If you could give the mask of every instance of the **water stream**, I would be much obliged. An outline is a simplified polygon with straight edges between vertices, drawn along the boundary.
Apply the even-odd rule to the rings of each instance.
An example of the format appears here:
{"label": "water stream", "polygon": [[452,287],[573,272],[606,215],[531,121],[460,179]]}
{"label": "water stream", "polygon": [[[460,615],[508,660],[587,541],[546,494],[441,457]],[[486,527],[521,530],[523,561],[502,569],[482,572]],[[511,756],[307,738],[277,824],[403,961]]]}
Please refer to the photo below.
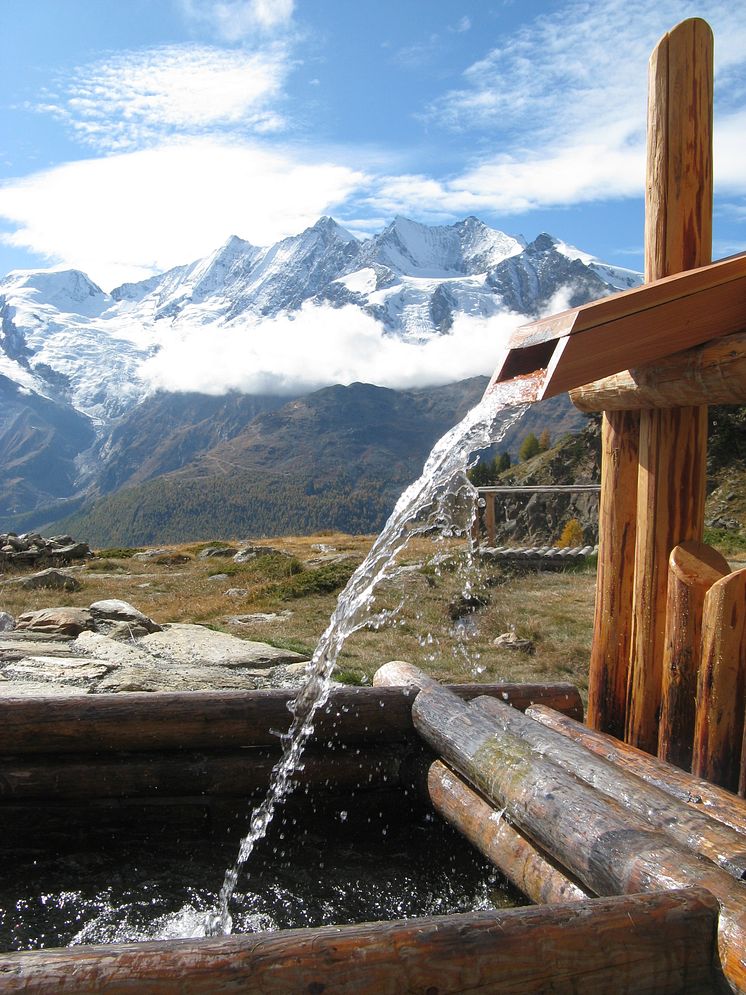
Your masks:
{"label": "water stream", "polygon": [[395,572],[397,557],[414,537],[437,531],[445,536],[464,535],[470,530],[474,518],[476,493],[465,474],[475,453],[501,441],[509,427],[519,418],[536,395],[537,378],[527,377],[497,385],[452,429],[437,442],[427,460],[420,478],[403,492],[382,532],[339,596],[337,606],[308,666],[305,684],[291,705],[293,717],[289,730],[283,737],[283,753],[273,770],[267,794],[251,815],[248,831],[241,841],[236,861],[228,868],[220,891],[218,907],[207,916],[205,930],[209,935],[229,934],[233,927],[230,905],[241,871],[258,843],[264,836],[276,810],[288,794],[306,744],[313,732],[315,714],[328,700],[335,663],[346,640],[361,627],[374,621],[383,622],[387,613],[376,616],[372,609],[376,587]]}

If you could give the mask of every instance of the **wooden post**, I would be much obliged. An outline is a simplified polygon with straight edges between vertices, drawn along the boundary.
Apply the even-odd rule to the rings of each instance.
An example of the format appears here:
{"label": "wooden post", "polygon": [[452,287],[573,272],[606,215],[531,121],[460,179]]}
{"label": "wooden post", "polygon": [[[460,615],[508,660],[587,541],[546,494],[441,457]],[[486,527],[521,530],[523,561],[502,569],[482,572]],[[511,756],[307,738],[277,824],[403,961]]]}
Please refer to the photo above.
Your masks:
{"label": "wooden post", "polygon": [[[646,247],[645,278],[650,281],[711,262],[713,41],[710,27],[699,18],[683,21],[659,42],[651,57],[648,120],[648,160],[646,190]],[[657,748],[666,592],[666,566],[671,548],[687,539],[702,539],[704,507],[707,418],[706,407],[642,411],[640,433],[637,530],[633,598],[633,629],[626,739],[630,743],[654,754]]]}
{"label": "wooden post", "polygon": [[494,494],[487,494],[485,497],[485,504],[484,513],[485,527],[489,546],[494,546],[496,541],[496,519],[495,498]]}
{"label": "wooden post", "polygon": [[550,906],[484,911],[403,921],[276,931],[222,937],[35,950],[0,955],[1,992],[44,995],[259,995],[324,992],[336,995],[394,995],[402,992],[445,995],[555,991],[587,995],[696,995],[719,990],[721,976],[716,954],[718,907],[712,896],[700,889],[599,899]]}
{"label": "wooden post", "polygon": [[486,698],[477,698],[473,705],[495,720],[499,728],[520,737],[542,756],[556,763],[642,819],[652,828],[659,830],[683,847],[708,858],[739,879],[746,879],[746,839],[734,830],[675,799],[669,794],[616,767],[609,761],[595,755],[580,744],[575,743],[498,700]]}
{"label": "wooden post", "polygon": [[581,900],[588,897],[588,892],[574,882],[543,854],[500,813],[444,764],[438,760],[432,762],[427,761],[423,776],[417,776],[419,792],[425,795],[437,813],[461,833],[489,860],[497,867],[515,887],[535,903],[542,904]]}
{"label": "wooden post", "polygon": [[729,565],[721,554],[707,545],[690,541],[675,547],[670,554],[669,565],[662,685],[662,696],[658,746],[658,757],[687,770],[691,770],[695,717],[695,700],[701,660],[702,618],[705,596],[714,583],[729,573]]}
{"label": "wooden post", "polygon": [[608,735],[591,730],[582,724],[553,710],[537,705],[527,709],[527,715],[539,722],[581,744],[598,756],[604,757],[620,768],[634,774],[646,782],[659,788],[697,810],[706,812],[710,817],[743,833],[746,846],[746,802],[725,789],[699,778]]}
{"label": "wooden post", "polygon": [[739,787],[746,693],[746,568],[730,574],[714,583],[705,597],[702,642],[702,663],[697,693],[694,750],[692,768],[693,773],[733,791]]}
{"label": "wooden post", "polygon": [[639,413],[623,411],[604,413],[602,428],[602,470],[599,512],[599,542],[593,640],[590,661],[588,693],[588,725],[620,737],[624,735],[627,701],[627,689],[632,627],[632,599],[637,503]]}
{"label": "wooden post", "polygon": [[527,741],[508,731],[496,729],[494,722],[410,665],[397,663],[380,668],[376,675],[377,682],[406,683],[422,688],[412,707],[414,726],[429,746],[473,784],[541,848],[596,894],[647,892],[696,885],[709,889],[720,903],[719,950],[724,973],[734,990],[746,994],[746,888],[723,869],[681,848],[663,833],[651,831],[648,823],[531,748]]}

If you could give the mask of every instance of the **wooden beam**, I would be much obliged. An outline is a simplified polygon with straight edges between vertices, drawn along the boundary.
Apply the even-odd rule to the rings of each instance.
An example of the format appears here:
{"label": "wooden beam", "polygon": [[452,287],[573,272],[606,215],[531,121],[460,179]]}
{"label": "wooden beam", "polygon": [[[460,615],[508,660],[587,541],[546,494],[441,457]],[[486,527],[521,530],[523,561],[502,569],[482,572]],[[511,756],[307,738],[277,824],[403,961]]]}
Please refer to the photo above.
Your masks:
{"label": "wooden beam", "polygon": [[[655,280],[708,263],[711,257],[713,42],[711,30],[705,21],[695,18],[684,21],[663,38],[654,51],[650,63],[646,205],[646,281]],[[661,688],[668,558],[672,548],[685,540],[702,540],[706,473],[707,410],[701,406],[642,412],[640,421],[638,505],[633,601],[633,626],[626,737],[629,743],[653,753],[657,750]],[[711,329],[706,338],[742,330],[746,298],[732,283],[733,294],[722,298],[722,313],[712,297],[705,296],[715,310],[698,318],[684,306],[674,307],[675,321],[660,328],[661,339],[667,342],[667,354],[697,344],[689,337],[689,319]],[[681,279],[686,284],[696,278],[691,272]],[[640,362],[634,355],[626,366]]]}
{"label": "wooden beam", "polygon": [[626,721],[628,676],[632,633],[632,602],[637,506],[639,417],[636,412],[605,413],[602,425],[601,494],[599,508],[599,541],[593,635],[589,671],[588,696],[588,724],[593,728],[623,738]]}
{"label": "wooden beam", "polygon": [[526,742],[539,754],[556,763],[642,819],[652,828],[660,830],[681,846],[712,861],[740,880],[746,879],[746,842],[741,834],[711,818],[705,813],[692,808],[658,788],[646,783],[636,776],[616,767],[609,761],[597,756],[583,746],[546,727],[498,700],[486,698],[477,698],[472,706],[481,710],[495,721],[500,729],[514,734]]}
{"label": "wooden beam", "polygon": [[[121,751],[139,752],[190,749],[224,749],[267,746],[278,747],[279,735],[288,730],[291,717],[288,706],[297,692],[285,690],[262,690],[243,692],[206,692],[140,693],[0,699],[0,754],[30,754]],[[412,734],[411,707],[413,692],[401,688],[334,688],[328,702],[315,717],[315,736],[323,742],[386,742],[402,740]],[[454,692],[467,698],[494,693],[524,709],[533,702],[543,702],[582,719],[583,707],[577,688],[567,683],[543,684],[504,683],[491,685],[467,684],[454,686]]]}
{"label": "wooden beam", "polygon": [[583,412],[607,411],[678,407],[685,405],[715,404],[720,405],[746,405],[746,332],[740,332],[711,341],[701,346],[671,355],[651,365],[624,371],[571,390],[570,397],[574,405]]}
{"label": "wooden beam", "polygon": [[[36,800],[157,798],[162,800],[184,798],[244,797],[265,793],[270,782],[272,769],[280,758],[280,749],[255,748],[215,753],[184,751],[166,753],[34,755],[0,759],[0,799],[3,803]],[[305,751],[302,768],[294,778],[294,783],[309,789],[336,791],[354,791],[360,788],[373,790],[398,785],[402,749],[377,744],[373,747],[359,746],[353,750]]]}
{"label": "wooden beam", "polygon": [[589,995],[695,995],[718,990],[721,976],[716,954],[717,902],[702,889],[589,900],[558,905],[460,914],[403,921],[279,931],[221,937],[37,950],[0,955],[0,988],[3,993],[33,992],[37,995],[206,995],[333,992],[337,995],[382,995],[401,992],[451,994],[473,992],[503,993],[553,991]]}
{"label": "wooden beam", "polygon": [[494,722],[413,667],[400,663],[379,669],[375,678],[382,684],[388,679],[399,684],[404,677],[421,689],[412,707],[414,726],[430,747],[481,791],[497,807],[505,810],[513,823],[595,894],[647,892],[696,885],[707,888],[719,900],[721,911],[718,941],[723,971],[734,990],[746,993],[746,887],[721,868],[677,846],[663,833],[652,831],[646,822],[531,748],[525,739],[505,730],[497,730]]}
{"label": "wooden beam", "polygon": [[746,569],[741,569],[717,580],[705,594],[702,630],[702,665],[700,669],[697,693],[692,773],[736,792],[739,785],[746,699]]}
{"label": "wooden beam", "polygon": [[660,760],[611,736],[591,730],[582,724],[555,711],[541,706],[533,706],[526,711],[530,717],[582,745],[594,753],[609,760],[621,769],[629,771],[646,782],[659,788],[697,810],[706,812],[709,816],[735,829],[743,835],[746,847],[746,802],[725,789],[686,772],[671,764]]}
{"label": "wooden beam", "polygon": [[588,892],[572,880],[499,812],[441,761],[424,761],[424,770],[417,770],[415,776],[418,792],[429,800],[436,812],[463,835],[477,849],[502,872],[512,885],[534,902],[540,904],[581,900],[588,897]]}
{"label": "wooden beam", "polygon": [[662,675],[662,700],[657,753],[659,757],[687,771],[691,770],[695,719],[695,699],[702,655],[702,622],[705,597],[712,585],[730,572],[729,564],[718,551],[702,543],[690,541],[674,547],[669,558],[665,636]]}

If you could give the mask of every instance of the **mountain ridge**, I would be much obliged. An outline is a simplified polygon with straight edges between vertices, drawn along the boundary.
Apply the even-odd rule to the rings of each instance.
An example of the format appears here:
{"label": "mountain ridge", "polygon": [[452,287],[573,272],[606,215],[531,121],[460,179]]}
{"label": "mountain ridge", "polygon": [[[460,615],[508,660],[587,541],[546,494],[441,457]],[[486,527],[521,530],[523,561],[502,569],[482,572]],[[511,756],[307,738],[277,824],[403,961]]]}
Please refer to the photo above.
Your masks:
{"label": "mountain ridge", "polygon": [[[361,240],[327,215],[304,231],[264,248],[233,235],[207,257],[106,293],[80,270],[17,270],[0,280],[0,376],[13,386],[13,431],[9,412],[0,421],[0,464],[21,466],[21,471],[0,485],[0,516],[53,516],[55,504],[67,506],[190,467],[201,458],[228,463],[242,445],[256,456],[261,418],[307,392],[287,387],[283,396],[220,391],[220,369],[215,369],[216,394],[157,391],[143,373],[147,360],[165,356],[178,364],[184,336],[202,339],[207,363],[218,354],[208,346],[212,338],[230,333],[252,341],[282,333],[263,322],[281,318],[293,322],[314,308],[322,328],[327,314],[346,308],[345,320],[359,313],[380,330],[380,342],[395,338],[417,347],[449,336],[461,321],[532,318],[557,302],[579,303],[640,282],[639,274],[606,264],[546,233],[529,242],[491,228],[472,215],[451,225],[430,226],[398,216],[376,236]],[[376,444],[374,421],[384,425],[399,405],[388,395],[387,410],[370,415],[370,439],[359,436],[359,455]],[[23,422],[34,460],[18,463],[17,427]],[[51,414],[74,427],[67,440],[40,425]],[[342,392],[333,416],[340,434],[350,415]],[[295,444],[314,448],[312,432]],[[272,472],[266,460],[259,460],[264,473]],[[357,391],[356,400],[362,404],[366,393]],[[179,382],[177,368],[169,382]],[[53,485],[41,484],[46,473]]]}

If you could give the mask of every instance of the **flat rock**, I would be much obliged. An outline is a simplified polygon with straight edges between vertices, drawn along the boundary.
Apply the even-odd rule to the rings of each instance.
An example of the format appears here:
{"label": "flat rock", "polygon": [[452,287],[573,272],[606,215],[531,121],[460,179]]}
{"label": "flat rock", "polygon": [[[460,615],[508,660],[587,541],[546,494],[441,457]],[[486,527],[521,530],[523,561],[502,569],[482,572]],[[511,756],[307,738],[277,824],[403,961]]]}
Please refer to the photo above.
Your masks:
{"label": "flat rock", "polygon": [[32,680],[38,682],[73,684],[87,686],[89,682],[103,677],[110,669],[106,664],[85,658],[71,657],[67,659],[54,657],[29,657],[11,664],[4,668],[4,673],[7,678],[18,680]]}
{"label": "flat rock", "polygon": [[535,649],[534,645],[531,640],[518,637],[515,632],[510,631],[500,635],[493,640],[493,645],[499,648],[512,650],[526,653],[530,655],[534,653]]}
{"label": "flat rock", "polygon": [[96,624],[100,620],[135,624],[151,632],[158,632],[162,627],[132,605],[123,600],[113,599],[103,599],[90,605],[89,610]]}
{"label": "flat rock", "polygon": [[69,574],[54,568],[50,568],[23,578],[6,582],[27,590],[48,589],[75,591],[82,589],[83,585],[78,579]]}
{"label": "flat rock", "polygon": [[240,551],[235,551],[233,558],[236,563],[244,563],[262,556],[273,555],[280,556],[291,559],[291,555],[284,551],[270,546],[263,546],[252,545],[243,547]]}
{"label": "flat rock", "polygon": [[289,610],[285,610],[279,613],[272,612],[268,613],[258,612],[231,616],[226,619],[226,623],[234,625],[246,625],[250,626],[254,625],[265,624],[277,621],[290,617],[293,613]]}
{"label": "flat rock", "polygon": [[185,665],[221,665],[227,667],[269,667],[281,664],[300,662],[306,659],[300,654],[274,647],[266,643],[244,640],[228,634],[214,631],[198,625],[175,623],[164,627],[163,631],[146,636],[138,641],[138,646],[150,653],[170,662]]}
{"label": "flat rock", "polygon": [[83,631],[93,627],[93,620],[90,612],[86,609],[67,607],[58,607],[23,613],[16,619],[16,629],[28,630],[70,636],[76,636]]}
{"label": "flat rock", "polygon": [[225,596],[233,598],[238,598],[245,597],[248,593],[247,589],[239,588],[229,588],[224,592]]}
{"label": "flat rock", "polygon": [[233,558],[239,551],[237,547],[231,546],[208,547],[200,551],[198,555],[200,559],[215,558]]}
{"label": "flat rock", "polygon": [[0,699],[15,698],[46,697],[52,696],[56,697],[71,696],[90,693],[90,688],[84,686],[80,687],[75,685],[27,680],[0,680]]}
{"label": "flat rock", "polygon": [[116,669],[103,678],[95,687],[95,693],[196,691],[216,690],[253,690],[260,684],[257,675],[250,672],[216,668],[183,667],[175,668],[159,666],[153,663],[149,665],[127,666]]}
{"label": "flat rock", "polygon": [[71,649],[73,653],[80,653],[117,666],[152,666],[154,662],[152,656],[137,645],[121,641],[99,632],[86,631],[81,633],[73,643]]}

